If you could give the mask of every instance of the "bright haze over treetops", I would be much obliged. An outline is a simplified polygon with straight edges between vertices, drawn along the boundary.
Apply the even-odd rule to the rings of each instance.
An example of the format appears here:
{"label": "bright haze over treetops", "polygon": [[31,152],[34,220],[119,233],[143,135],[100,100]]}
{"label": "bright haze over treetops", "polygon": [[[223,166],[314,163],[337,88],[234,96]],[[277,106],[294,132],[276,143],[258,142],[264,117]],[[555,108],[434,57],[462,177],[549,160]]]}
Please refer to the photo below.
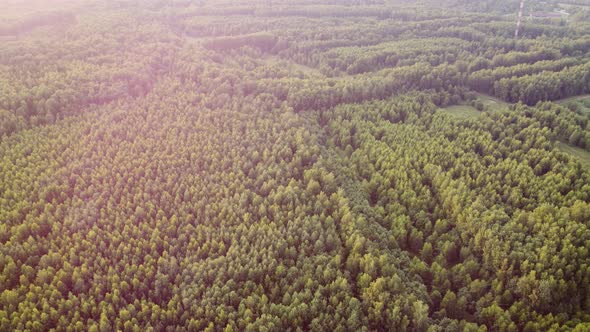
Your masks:
{"label": "bright haze over treetops", "polygon": [[589,3],[585,1],[526,1],[518,38],[514,37],[520,1],[388,1],[306,0],[198,1],[7,1],[0,1],[0,331],[586,331],[590,329],[590,53]]}

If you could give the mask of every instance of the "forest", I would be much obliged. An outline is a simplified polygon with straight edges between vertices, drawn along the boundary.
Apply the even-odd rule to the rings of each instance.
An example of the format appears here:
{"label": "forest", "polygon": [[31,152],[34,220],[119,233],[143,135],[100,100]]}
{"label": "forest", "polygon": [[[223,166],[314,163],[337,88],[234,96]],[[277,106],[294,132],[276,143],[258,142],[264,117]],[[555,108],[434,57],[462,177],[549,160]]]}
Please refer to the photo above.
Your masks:
{"label": "forest", "polygon": [[9,0],[0,2],[0,331],[429,331],[590,331],[590,0],[526,1],[518,38],[514,36],[520,0],[170,0]]}

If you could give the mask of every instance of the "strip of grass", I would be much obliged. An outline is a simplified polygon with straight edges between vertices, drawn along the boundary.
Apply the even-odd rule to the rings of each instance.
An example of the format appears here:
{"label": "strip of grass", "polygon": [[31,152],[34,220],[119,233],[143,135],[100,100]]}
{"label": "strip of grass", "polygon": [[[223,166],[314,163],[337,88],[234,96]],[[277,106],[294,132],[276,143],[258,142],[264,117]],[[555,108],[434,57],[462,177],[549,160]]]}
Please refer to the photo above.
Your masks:
{"label": "strip of grass", "polygon": [[557,142],[557,145],[558,149],[574,157],[580,161],[584,166],[590,168],[590,152],[586,150],[576,147],[575,147],[563,142]]}
{"label": "strip of grass", "polygon": [[589,116],[590,116],[590,95],[581,95],[583,96],[578,96],[566,98],[558,101],[556,102],[563,105],[567,105],[572,103],[576,104],[577,108],[583,113]]}
{"label": "strip of grass", "polygon": [[439,111],[449,114],[454,117],[460,119],[467,119],[476,118],[480,116],[482,113],[475,108],[469,105],[455,105],[439,109]]}
{"label": "strip of grass", "polygon": [[[479,117],[482,113],[472,106],[463,104],[445,107],[440,109],[440,111],[447,113],[458,119],[471,119]],[[477,93],[477,97],[476,100],[481,101],[485,107],[486,110],[493,111],[497,111],[502,110],[508,108],[509,104],[499,99],[485,94]]]}
{"label": "strip of grass", "polygon": [[477,99],[481,101],[484,105],[485,106],[491,110],[494,111],[500,110],[508,108],[509,104],[506,102],[502,100],[485,94],[479,93],[477,93]]}
{"label": "strip of grass", "polygon": [[590,94],[586,94],[588,95],[585,95],[570,97],[556,101],[557,103],[562,104],[570,102],[583,102],[589,100],[590,100]]}

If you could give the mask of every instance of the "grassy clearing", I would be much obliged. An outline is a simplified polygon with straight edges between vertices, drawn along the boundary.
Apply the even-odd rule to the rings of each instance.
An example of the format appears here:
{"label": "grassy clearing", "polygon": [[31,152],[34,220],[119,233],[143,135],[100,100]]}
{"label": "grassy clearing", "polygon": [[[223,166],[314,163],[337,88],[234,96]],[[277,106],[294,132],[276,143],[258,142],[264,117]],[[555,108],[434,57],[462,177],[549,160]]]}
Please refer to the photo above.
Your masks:
{"label": "grassy clearing", "polygon": [[557,142],[557,146],[559,150],[568,154],[579,160],[585,167],[589,167],[590,169],[590,152],[586,150],[576,147],[574,147],[566,143],[562,142]]}
{"label": "grassy clearing", "polygon": [[297,73],[302,73],[305,77],[314,78],[323,78],[327,77],[318,70],[319,69],[314,68],[290,61],[288,61],[277,56],[267,56],[261,59],[260,58],[260,63],[271,67],[285,68],[289,70],[293,75],[297,76]]}
{"label": "grassy clearing", "polygon": [[[471,119],[479,117],[482,113],[474,107],[470,105],[464,104],[460,104],[438,109],[458,119]],[[487,110],[493,111],[497,111],[502,110],[507,108],[509,104],[501,100],[491,96],[479,93],[478,92],[476,100],[481,101]]]}
{"label": "grassy clearing", "polygon": [[567,98],[557,101],[557,103],[564,105],[570,104],[573,103],[577,105],[579,110],[583,113],[590,116],[590,95],[582,95],[584,96],[579,96]]}
{"label": "grassy clearing", "polygon": [[477,93],[477,99],[481,101],[484,105],[493,111],[497,111],[499,110],[506,109],[509,105],[509,104],[502,100],[485,94]]}
{"label": "grassy clearing", "polygon": [[556,101],[558,103],[562,104],[570,102],[583,102],[590,101],[590,94],[586,94],[588,95],[576,96],[567,98]]}
{"label": "grassy clearing", "polygon": [[479,117],[482,113],[470,105],[454,105],[439,109],[439,111],[449,114],[454,117],[460,119],[470,119]]}

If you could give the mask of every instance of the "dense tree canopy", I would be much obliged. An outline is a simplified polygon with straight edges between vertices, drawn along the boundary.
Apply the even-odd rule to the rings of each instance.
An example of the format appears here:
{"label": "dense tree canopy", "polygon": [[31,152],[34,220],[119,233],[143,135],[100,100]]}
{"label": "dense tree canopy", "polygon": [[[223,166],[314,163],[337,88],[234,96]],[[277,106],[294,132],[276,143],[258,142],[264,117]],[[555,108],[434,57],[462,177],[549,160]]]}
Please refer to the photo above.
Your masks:
{"label": "dense tree canopy", "polygon": [[[335,1],[189,1],[75,1],[58,10],[37,3],[0,5],[0,331],[127,331],[587,331],[590,327],[590,170],[586,161],[590,150],[590,103],[585,99],[559,100],[590,93],[590,31],[583,0],[566,2],[577,20],[525,20],[521,39],[514,39],[514,15],[520,1]],[[444,110],[449,106],[470,107],[477,116],[462,119]],[[563,153],[562,145],[579,154]]]}

